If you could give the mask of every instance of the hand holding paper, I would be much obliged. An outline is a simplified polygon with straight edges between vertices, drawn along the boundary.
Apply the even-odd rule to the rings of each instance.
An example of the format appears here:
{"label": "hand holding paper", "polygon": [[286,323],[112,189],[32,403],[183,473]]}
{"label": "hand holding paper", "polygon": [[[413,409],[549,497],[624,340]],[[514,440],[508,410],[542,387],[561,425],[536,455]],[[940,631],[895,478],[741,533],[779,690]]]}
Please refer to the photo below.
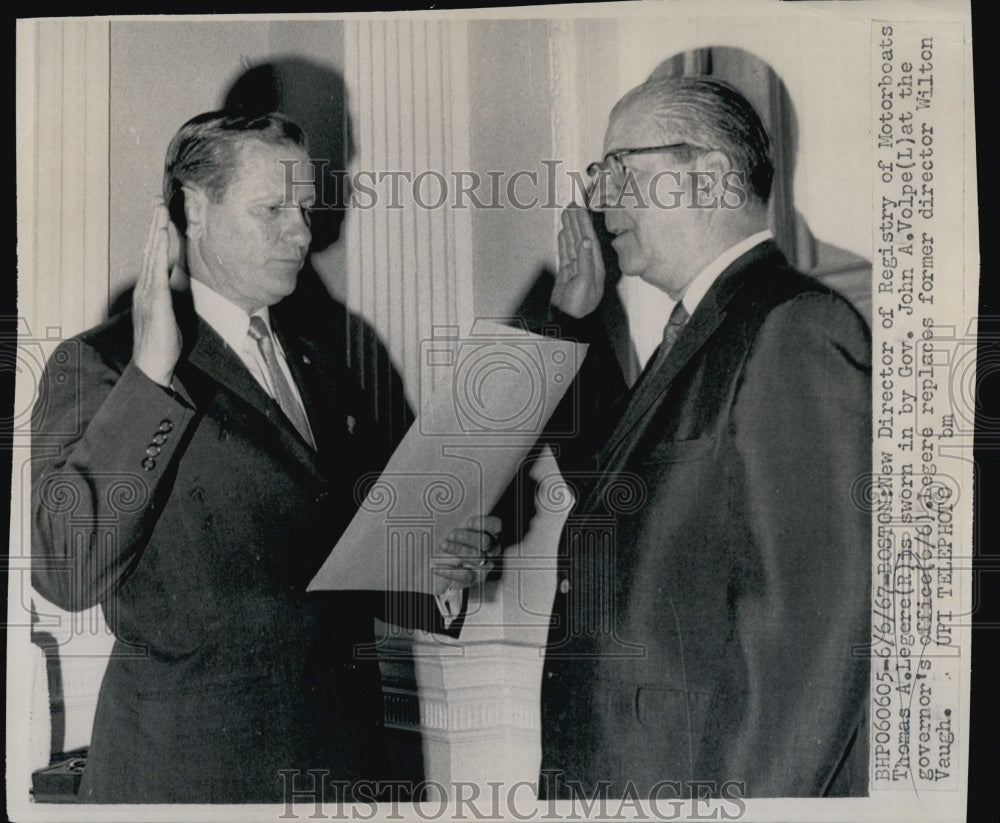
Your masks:
{"label": "hand holding paper", "polygon": [[450,583],[452,588],[462,588],[471,586],[481,581],[494,567],[493,559],[500,551],[499,535],[502,527],[500,519],[494,516],[470,517],[466,527],[455,528],[440,544],[438,552],[431,564],[434,574]]}

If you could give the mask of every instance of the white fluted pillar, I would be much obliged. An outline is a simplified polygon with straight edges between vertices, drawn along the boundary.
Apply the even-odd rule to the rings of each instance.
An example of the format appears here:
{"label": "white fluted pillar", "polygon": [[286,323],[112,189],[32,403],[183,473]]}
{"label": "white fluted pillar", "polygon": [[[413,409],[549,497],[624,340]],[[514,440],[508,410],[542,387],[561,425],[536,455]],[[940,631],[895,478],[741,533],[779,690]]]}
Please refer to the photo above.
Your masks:
{"label": "white fluted pillar", "polygon": [[[453,208],[455,172],[469,169],[469,116],[466,23],[453,20],[383,20],[348,21],[345,33],[345,70],[355,151],[350,170],[356,181],[375,190],[374,197],[358,191],[347,217],[347,306],[375,328],[403,379],[411,405],[416,409],[420,342],[429,338],[434,326],[458,326],[466,332],[472,320],[472,274],[471,231],[468,211]],[[399,198],[393,197],[392,172],[409,173],[410,181],[398,176]],[[352,362],[364,362],[368,353],[352,351]],[[365,367],[365,378],[379,377]]]}
{"label": "white fluted pillar", "polygon": [[[30,587],[30,412],[38,396],[42,368],[58,343],[107,317],[109,297],[108,260],[109,22],[105,20],[37,20],[17,23],[17,107],[18,329],[13,443],[12,502],[9,548],[8,607],[8,740],[15,741],[15,754],[24,740],[33,740],[33,758],[8,757],[12,802],[27,797],[31,769],[48,757],[50,743],[64,750],[88,744],[98,691],[113,637],[97,608],[71,615],[46,602]],[[58,723],[42,715],[45,668],[36,668],[40,647],[32,644],[32,634],[58,658],[63,693],[50,696],[59,702]]]}

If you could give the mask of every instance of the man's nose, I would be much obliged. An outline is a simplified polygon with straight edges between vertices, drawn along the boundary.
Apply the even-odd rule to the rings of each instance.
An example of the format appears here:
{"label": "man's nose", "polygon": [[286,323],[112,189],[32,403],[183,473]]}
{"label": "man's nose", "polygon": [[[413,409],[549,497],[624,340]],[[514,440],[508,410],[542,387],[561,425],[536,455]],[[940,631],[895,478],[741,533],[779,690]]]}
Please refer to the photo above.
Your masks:
{"label": "man's nose", "polygon": [[285,243],[293,244],[303,249],[307,249],[311,241],[311,233],[305,211],[299,208],[290,208],[288,220],[285,227],[284,236]]}

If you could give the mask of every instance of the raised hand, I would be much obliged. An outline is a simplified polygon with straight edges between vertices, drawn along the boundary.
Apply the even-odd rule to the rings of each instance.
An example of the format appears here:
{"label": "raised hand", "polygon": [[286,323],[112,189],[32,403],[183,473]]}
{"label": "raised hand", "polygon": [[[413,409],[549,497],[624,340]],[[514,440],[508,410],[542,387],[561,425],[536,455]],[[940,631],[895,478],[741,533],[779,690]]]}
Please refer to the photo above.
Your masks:
{"label": "raised hand", "polygon": [[494,565],[493,559],[499,553],[500,547],[499,537],[502,526],[501,520],[496,516],[474,517],[467,522],[466,527],[454,529],[442,543],[440,547],[443,553],[435,557],[433,573],[459,587],[467,587],[481,581],[492,569]]}
{"label": "raised hand", "polygon": [[138,368],[156,383],[169,388],[181,351],[182,337],[174,313],[169,282],[172,267],[178,264],[180,244],[164,203],[158,200],[154,208],[154,215],[147,235],[143,257],[143,267],[135,287],[133,297],[133,329],[134,337],[133,360]]}
{"label": "raised hand", "polygon": [[552,306],[569,315],[580,318],[590,314],[597,308],[603,295],[606,273],[597,236],[587,210],[574,203],[564,210],[561,219],[562,226],[558,234],[559,268],[550,301]]}

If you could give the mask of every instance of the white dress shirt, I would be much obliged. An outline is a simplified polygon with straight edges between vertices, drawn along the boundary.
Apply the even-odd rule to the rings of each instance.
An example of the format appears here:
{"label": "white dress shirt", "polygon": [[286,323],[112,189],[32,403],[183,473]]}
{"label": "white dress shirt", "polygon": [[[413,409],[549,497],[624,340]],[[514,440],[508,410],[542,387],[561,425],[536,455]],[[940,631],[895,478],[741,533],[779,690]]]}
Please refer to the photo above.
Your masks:
{"label": "white dress shirt", "polygon": [[770,229],[766,229],[747,237],[730,247],[711,262],[690,282],[682,298],[682,302],[689,315],[693,315],[697,306],[710,288],[727,267],[742,255],[758,245],[772,238],[773,234]]}

